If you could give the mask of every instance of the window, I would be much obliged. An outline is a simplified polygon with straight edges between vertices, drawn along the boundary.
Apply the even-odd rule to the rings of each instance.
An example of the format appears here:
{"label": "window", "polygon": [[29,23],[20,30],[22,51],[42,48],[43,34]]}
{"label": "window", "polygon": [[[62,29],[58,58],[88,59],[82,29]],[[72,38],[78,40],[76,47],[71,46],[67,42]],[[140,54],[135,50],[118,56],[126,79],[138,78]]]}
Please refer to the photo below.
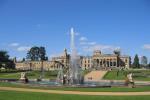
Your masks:
{"label": "window", "polygon": [[112,66],[112,62],[110,62],[110,66]]}
{"label": "window", "polygon": [[116,62],[113,62],[113,66],[116,66]]}

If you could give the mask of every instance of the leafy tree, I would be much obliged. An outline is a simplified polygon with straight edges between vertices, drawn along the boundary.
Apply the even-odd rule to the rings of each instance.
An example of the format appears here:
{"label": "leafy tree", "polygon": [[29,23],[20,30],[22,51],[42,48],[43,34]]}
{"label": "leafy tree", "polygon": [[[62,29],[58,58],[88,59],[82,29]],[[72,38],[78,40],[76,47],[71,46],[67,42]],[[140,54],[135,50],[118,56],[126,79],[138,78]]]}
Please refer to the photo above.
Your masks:
{"label": "leafy tree", "polygon": [[32,61],[38,61],[39,59],[39,47],[35,47],[37,46],[33,47],[28,51],[27,55],[27,59],[30,59]]}
{"label": "leafy tree", "polygon": [[7,52],[5,51],[0,51],[0,69],[2,67],[8,69],[14,69],[15,67],[15,66],[14,62],[10,59],[9,60],[9,56]]}
{"label": "leafy tree", "polygon": [[46,57],[46,52],[45,47],[39,47],[35,46],[31,48],[27,53],[27,59],[30,59],[31,61],[35,61],[44,60],[42,61],[48,60],[48,57]]}
{"label": "leafy tree", "polygon": [[8,61],[9,57],[9,56],[6,51],[0,51],[0,61],[3,62]]}
{"label": "leafy tree", "polygon": [[46,51],[44,47],[39,47],[39,55],[41,60],[44,60],[42,61],[48,60],[48,57],[46,57]]}
{"label": "leafy tree", "polygon": [[138,55],[136,54],[134,58],[134,61],[132,66],[134,67],[132,68],[140,68],[139,59]]}

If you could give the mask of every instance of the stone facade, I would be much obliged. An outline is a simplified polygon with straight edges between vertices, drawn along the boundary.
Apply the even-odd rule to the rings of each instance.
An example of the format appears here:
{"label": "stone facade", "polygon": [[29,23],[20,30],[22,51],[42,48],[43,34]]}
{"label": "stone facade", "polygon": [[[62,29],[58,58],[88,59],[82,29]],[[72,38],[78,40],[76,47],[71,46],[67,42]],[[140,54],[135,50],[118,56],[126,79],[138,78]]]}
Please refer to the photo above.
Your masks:
{"label": "stone facade", "polygon": [[121,55],[113,54],[102,54],[101,51],[94,51],[94,53],[92,57],[93,65],[94,66],[99,69],[100,68],[104,69],[107,68],[118,68],[122,67],[129,68],[130,67],[130,63],[131,61],[130,56]]}
{"label": "stone facade", "polygon": [[[118,68],[128,68],[130,67],[130,63],[131,61],[130,56],[121,55],[113,54],[102,54],[101,51],[97,50],[96,52],[95,50],[92,56],[80,56],[79,59],[80,57],[80,62],[79,62],[82,69],[84,70],[89,69],[93,69],[93,68],[97,69],[101,69]],[[29,61],[19,62],[15,62],[16,66],[16,69],[21,70],[41,70],[42,66],[44,70],[59,70],[64,67],[69,67],[70,57],[70,55],[68,54],[66,49],[65,48],[63,55],[58,57],[54,57],[49,61]]]}

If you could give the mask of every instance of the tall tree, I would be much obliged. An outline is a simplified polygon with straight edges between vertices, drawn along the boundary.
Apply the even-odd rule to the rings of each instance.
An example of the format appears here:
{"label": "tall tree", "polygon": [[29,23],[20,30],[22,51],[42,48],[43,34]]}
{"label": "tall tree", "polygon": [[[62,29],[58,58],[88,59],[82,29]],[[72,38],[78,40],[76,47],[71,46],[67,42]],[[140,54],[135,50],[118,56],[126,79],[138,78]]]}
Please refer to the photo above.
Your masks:
{"label": "tall tree", "polygon": [[44,61],[47,60],[48,60],[46,56],[46,51],[44,47],[39,47],[39,53],[40,59]]}
{"label": "tall tree", "polygon": [[146,56],[142,56],[141,59],[141,65],[143,66],[147,66],[148,61]]}
{"label": "tall tree", "polygon": [[42,61],[47,60],[45,47],[39,47],[35,46],[31,48],[27,53],[27,59],[30,59],[32,61],[37,61],[42,60],[44,60]]}
{"label": "tall tree", "polygon": [[23,63],[25,60],[25,58],[23,58],[22,61]]}
{"label": "tall tree", "polygon": [[8,61],[9,57],[9,56],[6,51],[0,51],[0,61],[3,62]]}
{"label": "tall tree", "polygon": [[138,55],[136,54],[134,58],[134,61],[132,66],[134,67],[132,68],[140,68],[139,59]]}
{"label": "tall tree", "polygon": [[15,67],[15,66],[14,62],[10,59],[9,60],[9,56],[7,52],[8,51],[0,51],[0,68],[3,67],[7,69],[14,69]]}

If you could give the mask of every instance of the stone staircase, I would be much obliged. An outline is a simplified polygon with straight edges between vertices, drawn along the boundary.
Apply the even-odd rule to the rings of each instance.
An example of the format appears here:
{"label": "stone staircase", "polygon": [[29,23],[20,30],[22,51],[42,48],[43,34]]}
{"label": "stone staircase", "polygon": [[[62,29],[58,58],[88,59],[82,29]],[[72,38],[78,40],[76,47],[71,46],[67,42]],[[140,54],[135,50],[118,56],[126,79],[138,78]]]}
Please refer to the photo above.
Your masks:
{"label": "stone staircase", "polygon": [[107,72],[108,71],[96,70],[94,71],[92,71],[85,75],[84,78],[85,83],[86,82],[89,82],[92,81],[90,82],[94,81],[92,82],[100,81]]}

